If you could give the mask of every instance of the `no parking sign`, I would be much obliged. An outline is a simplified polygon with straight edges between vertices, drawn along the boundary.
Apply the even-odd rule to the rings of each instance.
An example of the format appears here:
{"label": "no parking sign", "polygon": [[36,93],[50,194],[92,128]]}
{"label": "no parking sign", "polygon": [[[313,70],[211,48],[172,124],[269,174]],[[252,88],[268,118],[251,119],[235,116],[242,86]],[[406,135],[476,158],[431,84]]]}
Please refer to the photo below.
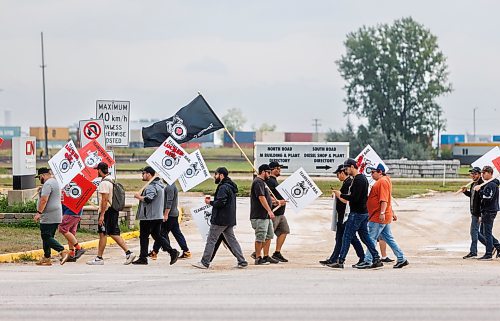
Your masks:
{"label": "no parking sign", "polygon": [[80,138],[80,148],[86,145],[93,140],[97,140],[101,146],[105,147],[106,145],[104,120],[100,119],[95,119],[91,120],[79,120]]}

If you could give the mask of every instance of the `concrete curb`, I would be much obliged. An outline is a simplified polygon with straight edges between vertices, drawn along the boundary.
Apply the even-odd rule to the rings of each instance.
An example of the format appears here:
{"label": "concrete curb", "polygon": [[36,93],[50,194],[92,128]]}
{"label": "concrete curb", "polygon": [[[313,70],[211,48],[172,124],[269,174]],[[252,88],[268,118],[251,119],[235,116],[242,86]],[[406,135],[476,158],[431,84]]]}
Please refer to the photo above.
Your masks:
{"label": "concrete curb", "polygon": [[[38,249],[40,250],[35,250],[23,252],[0,254],[0,263],[10,263],[14,262],[19,261],[24,257],[30,257],[34,259],[40,259],[43,255],[43,249]],[[88,249],[97,248],[99,241],[98,239],[80,243],[82,248]],[[122,233],[121,236],[124,240],[126,240],[139,237],[139,231],[133,231],[131,232]],[[107,239],[107,245],[115,244],[116,242],[109,237]],[[52,250],[52,256],[58,253]],[[67,245],[64,245],[65,249],[69,249]]]}

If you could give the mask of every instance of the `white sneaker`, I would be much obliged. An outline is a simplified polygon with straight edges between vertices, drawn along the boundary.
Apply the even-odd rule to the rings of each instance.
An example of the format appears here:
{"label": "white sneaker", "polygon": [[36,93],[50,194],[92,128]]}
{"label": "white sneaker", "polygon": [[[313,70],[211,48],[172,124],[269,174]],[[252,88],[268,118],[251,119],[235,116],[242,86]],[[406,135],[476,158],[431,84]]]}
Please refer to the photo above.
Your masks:
{"label": "white sneaker", "polygon": [[127,254],[126,257],[126,262],[125,260],[124,265],[127,265],[131,264],[134,259],[135,259],[136,255],[132,252],[129,253],[131,254]]}
{"label": "white sneaker", "polygon": [[192,266],[200,269],[207,269],[209,268],[202,263],[203,262],[196,262],[198,263],[193,263]]}
{"label": "white sneaker", "polygon": [[93,260],[89,261],[86,262],[87,265],[104,265],[104,260],[97,257],[96,256]]}

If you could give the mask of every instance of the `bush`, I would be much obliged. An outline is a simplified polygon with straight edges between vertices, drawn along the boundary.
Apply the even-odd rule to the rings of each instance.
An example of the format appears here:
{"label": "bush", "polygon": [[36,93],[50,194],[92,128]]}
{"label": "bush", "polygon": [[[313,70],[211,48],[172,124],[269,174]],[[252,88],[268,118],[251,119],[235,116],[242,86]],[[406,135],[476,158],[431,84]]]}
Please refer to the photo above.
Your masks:
{"label": "bush", "polygon": [[0,213],[34,213],[38,210],[37,209],[36,201],[31,200],[26,202],[27,203],[20,203],[12,205],[8,205],[8,200],[6,196],[0,196]]}

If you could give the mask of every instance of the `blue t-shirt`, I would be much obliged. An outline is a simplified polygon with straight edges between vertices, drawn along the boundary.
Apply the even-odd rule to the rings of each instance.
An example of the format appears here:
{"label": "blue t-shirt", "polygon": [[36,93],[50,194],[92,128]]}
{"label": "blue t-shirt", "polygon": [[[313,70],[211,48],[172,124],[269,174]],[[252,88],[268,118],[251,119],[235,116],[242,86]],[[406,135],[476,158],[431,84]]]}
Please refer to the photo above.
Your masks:
{"label": "blue t-shirt", "polygon": [[63,203],[62,205],[62,209],[63,215],[80,216],[81,216],[83,212],[83,208],[81,209],[79,213],[76,213],[71,210],[66,206]]}

